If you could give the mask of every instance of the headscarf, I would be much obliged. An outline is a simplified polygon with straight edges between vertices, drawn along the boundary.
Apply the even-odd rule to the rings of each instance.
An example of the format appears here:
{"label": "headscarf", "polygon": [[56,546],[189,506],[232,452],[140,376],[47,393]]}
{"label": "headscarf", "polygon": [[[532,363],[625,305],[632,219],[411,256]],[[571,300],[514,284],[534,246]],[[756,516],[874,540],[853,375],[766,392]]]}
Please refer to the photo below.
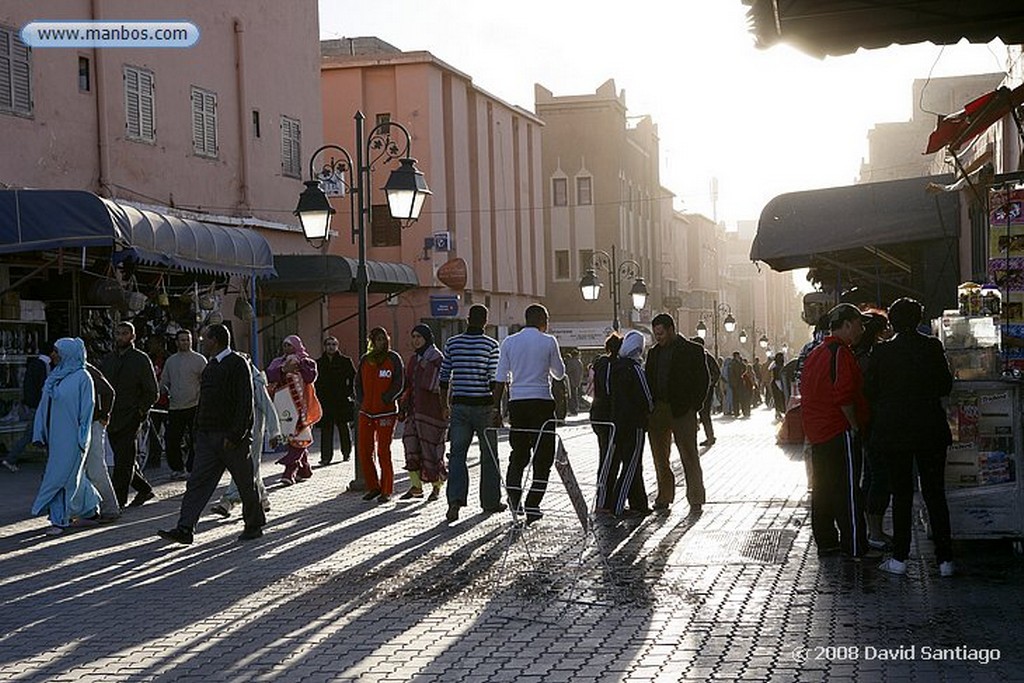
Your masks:
{"label": "headscarf", "polygon": [[645,340],[643,335],[639,331],[631,330],[624,335],[619,352],[620,357],[639,362],[643,353],[645,345]]}
{"label": "headscarf", "polygon": [[307,350],[301,339],[298,335],[288,335],[283,341],[288,343],[292,346],[294,355],[300,360],[309,357]]}
{"label": "headscarf", "polygon": [[60,357],[59,363],[48,375],[43,388],[43,398],[52,397],[54,389],[59,382],[76,371],[85,369],[86,359],[86,349],[83,341],[79,338],[60,338],[54,343],[54,347],[57,351]]}
{"label": "headscarf", "polygon": [[433,334],[428,325],[422,323],[415,325],[411,332],[420,334],[425,340],[425,344],[420,348],[416,349],[416,353],[421,356],[434,345],[434,341]]}

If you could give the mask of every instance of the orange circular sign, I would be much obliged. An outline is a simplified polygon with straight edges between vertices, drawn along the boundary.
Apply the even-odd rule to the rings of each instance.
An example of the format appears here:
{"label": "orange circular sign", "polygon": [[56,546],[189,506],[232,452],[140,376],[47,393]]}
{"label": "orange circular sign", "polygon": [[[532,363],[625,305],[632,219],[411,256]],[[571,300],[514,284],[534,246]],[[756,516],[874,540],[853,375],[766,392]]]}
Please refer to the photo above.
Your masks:
{"label": "orange circular sign", "polygon": [[468,268],[466,261],[462,258],[453,258],[438,268],[436,276],[438,280],[453,290],[464,290],[467,282]]}

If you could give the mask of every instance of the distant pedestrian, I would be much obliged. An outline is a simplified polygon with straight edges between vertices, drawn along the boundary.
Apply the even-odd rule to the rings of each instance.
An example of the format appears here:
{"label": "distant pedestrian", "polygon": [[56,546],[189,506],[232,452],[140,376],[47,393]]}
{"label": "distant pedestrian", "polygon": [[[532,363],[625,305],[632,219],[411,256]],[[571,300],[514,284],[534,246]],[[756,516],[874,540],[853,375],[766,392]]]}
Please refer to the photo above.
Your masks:
{"label": "distant pedestrian", "polygon": [[337,428],[342,459],[349,462],[352,452],[353,390],[356,373],[352,359],[340,351],[338,339],[330,335],[323,342],[323,354],[316,360],[318,373],[315,386],[318,399],[321,405],[322,416],[318,424],[321,432],[321,447],[320,466],[330,465],[334,458],[334,432]]}
{"label": "distant pedestrian", "polygon": [[[698,446],[709,448],[715,444],[716,440],[712,417],[712,407],[715,397],[716,388],[721,377],[721,370],[716,359],[705,347],[704,352],[709,375],[709,384],[707,392],[698,414],[700,423],[704,430],[705,438]],[[704,347],[704,339],[698,336],[691,340]]]}
{"label": "distant pedestrian", "polygon": [[618,356],[624,338],[614,331],[606,338],[604,346],[606,353],[596,358],[591,367],[591,383],[590,394],[592,399],[590,415],[591,425],[597,437],[598,443],[598,473],[604,472],[605,463],[612,455],[611,450],[614,446],[612,436],[613,407],[610,394],[612,364]]}
{"label": "distant pedestrian", "polygon": [[91,377],[85,369],[85,345],[80,339],[62,338],[55,342],[51,355],[53,368],[45,381],[40,403],[34,422],[34,443],[47,448],[47,461],[39,491],[32,507],[32,515],[48,514],[51,525],[46,534],[59,535],[68,527],[99,515],[99,496],[85,475],[85,458],[89,447],[94,406],[94,389]]}
{"label": "distant pedestrian", "polygon": [[493,391],[499,358],[499,343],[484,333],[489,311],[484,305],[476,304],[469,308],[466,332],[452,337],[445,341],[439,382],[442,410],[449,420],[449,435],[451,442],[448,467],[449,477],[447,492],[448,508],[446,519],[450,522],[457,521],[460,509],[468,504],[469,474],[467,463],[468,452],[473,436],[477,437],[480,453],[479,501],[485,513],[501,512],[506,508],[501,499],[500,474],[496,431],[490,430],[496,412],[500,417],[501,403],[494,401]]}
{"label": "distant pedestrian", "polygon": [[771,379],[770,386],[772,397],[772,403],[774,407],[776,419],[781,421],[785,418],[786,410],[786,402],[784,370],[785,364],[784,354],[781,352],[777,352],[770,366]]}
{"label": "distant pedestrian", "polygon": [[812,532],[820,555],[844,554],[857,559],[869,554],[859,484],[861,469],[860,431],[867,425],[869,417],[868,405],[863,394],[863,378],[851,348],[861,337],[866,318],[853,304],[843,303],[833,308],[828,315],[829,334],[807,357],[801,374],[802,414],[804,431],[811,445],[812,463],[812,485],[811,510]]}
{"label": "distant pedestrian", "polygon": [[103,359],[100,369],[114,389],[116,396],[107,430],[114,457],[112,480],[119,505],[125,508],[130,487],[138,491],[128,507],[137,507],[156,497],[152,487],[146,479],[138,465],[138,439],[139,431],[158,395],[158,387],[155,372],[150,358],[134,346],[136,335],[134,326],[129,322],[120,322],[115,327],[115,349]]}
{"label": "distant pedestrian", "polygon": [[191,331],[182,328],[175,336],[176,352],[165,361],[159,382],[161,393],[168,396],[168,416],[165,437],[167,462],[173,478],[184,478],[186,471],[191,471],[194,457],[194,432],[193,427],[196,409],[198,405],[201,377],[208,360],[193,349],[193,340]]}
{"label": "distant pedestrian", "polygon": [[569,349],[566,354],[565,364],[566,370],[567,396],[567,411],[568,415],[577,415],[580,409],[581,389],[585,369],[579,357],[579,351],[575,349]]}
{"label": "distant pedestrian", "polygon": [[[363,496],[363,500],[375,500],[381,503],[389,501],[393,493],[394,478],[391,446],[398,413],[397,399],[404,387],[404,367],[401,357],[390,348],[390,336],[383,327],[376,327],[369,332],[369,350],[359,361],[355,393],[359,412],[357,456],[365,478],[367,491]],[[380,464],[379,474],[375,460]]]}
{"label": "distant pedestrian", "polygon": [[158,535],[166,540],[186,545],[192,543],[197,522],[226,469],[238,486],[243,508],[244,528],[238,540],[250,540],[261,537],[266,518],[258,494],[250,454],[253,420],[253,382],[249,363],[240,355],[232,350],[230,332],[223,324],[208,326],[203,335],[203,351],[210,361],[202,373],[200,396],[196,415],[195,462],[187,483],[177,524],[173,529],[159,531]]}
{"label": "distant pedestrian", "polygon": [[650,512],[643,476],[642,460],[649,417],[654,408],[654,403],[641,362],[645,344],[643,334],[631,329],[623,338],[618,357],[612,363],[610,391],[615,432],[615,441],[613,455],[605,464],[605,486],[599,489],[597,507],[609,510],[618,516],[623,515],[627,499],[631,513],[646,514]]}
{"label": "distant pedestrian", "polygon": [[706,355],[700,346],[679,335],[676,331],[674,320],[670,314],[660,313],[651,322],[656,344],[648,353],[646,368],[647,380],[655,401],[655,407],[649,423],[649,438],[657,477],[658,491],[654,507],[657,510],[666,510],[674,503],[676,483],[670,460],[673,438],[681,457],[686,483],[686,493],[691,515],[700,515],[706,496],[697,442],[697,413],[703,405],[710,383]]}
{"label": "distant pedestrian", "polygon": [[10,450],[0,464],[12,473],[18,471],[18,464],[25,448],[33,441],[34,423],[35,415],[39,405],[45,381],[50,370],[52,345],[46,340],[39,342],[38,354],[28,356],[25,365],[25,370],[22,382],[22,405],[27,412],[23,417],[26,421],[24,430],[20,437],[13,443]]}
{"label": "distant pedestrian", "polygon": [[314,386],[317,376],[317,363],[309,355],[301,339],[296,335],[288,335],[282,343],[282,355],[274,359],[267,368],[266,375],[275,404],[280,412],[282,408],[292,416],[291,422],[282,421],[281,427],[287,442],[287,451],[277,462],[285,467],[280,482],[286,486],[308,479],[313,475],[308,459],[308,448],[313,442],[312,428],[322,416],[322,410]]}
{"label": "distant pedestrian", "polygon": [[[511,430],[509,437],[511,452],[506,478],[509,500],[515,510],[525,512],[527,525],[543,517],[540,508],[554,459],[555,441],[554,428],[555,416],[555,401],[552,392],[552,380],[562,380],[565,376],[565,368],[556,337],[546,334],[549,318],[547,309],[539,304],[531,304],[525,311],[526,327],[502,341],[494,391],[494,403],[498,406],[508,383]],[[532,459],[533,481],[525,499],[525,506],[521,509],[523,472]],[[501,415],[497,414],[494,426],[502,426]]]}
{"label": "distant pedestrian", "polygon": [[405,366],[405,386],[399,403],[400,417],[404,421],[403,440],[405,455],[405,465],[410,481],[410,487],[401,499],[422,498],[424,482],[432,486],[428,502],[436,501],[448,475],[445,457],[448,425],[440,399],[440,376],[443,357],[433,341],[433,334],[428,325],[418,323],[411,332],[412,344],[414,351]]}
{"label": "distant pedestrian", "polygon": [[889,320],[896,334],[893,340],[876,345],[870,360],[866,378],[866,391],[875,408],[871,437],[871,447],[885,463],[893,496],[893,554],[879,566],[884,572],[905,575],[911,540],[915,464],[920,480],[920,489],[927,509],[940,576],[948,577],[954,574],[950,518],[944,487],[947,448],[953,441],[941,400],[951,392],[953,379],[940,340],[918,332],[924,308],[916,300],[904,298],[895,301],[889,309]]}

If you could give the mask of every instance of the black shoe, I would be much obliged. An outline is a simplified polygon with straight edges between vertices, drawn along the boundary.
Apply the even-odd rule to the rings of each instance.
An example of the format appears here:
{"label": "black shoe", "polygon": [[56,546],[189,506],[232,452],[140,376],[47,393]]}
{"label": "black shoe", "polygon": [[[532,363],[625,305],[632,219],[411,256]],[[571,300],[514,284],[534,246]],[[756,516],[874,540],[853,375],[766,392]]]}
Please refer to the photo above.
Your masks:
{"label": "black shoe", "polygon": [[350,456],[349,454],[345,454],[343,457],[343,462],[347,462],[350,461]]}
{"label": "black shoe", "polygon": [[363,495],[362,500],[367,501],[373,500],[380,495],[380,491],[376,489],[367,492]]}
{"label": "black shoe", "polygon": [[525,518],[525,524],[528,526],[532,525],[541,520],[543,516],[543,513],[539,511],[532,511],[526,513]]}
{"label": "black shoe", "polygon": [[262,528],[258,527],[246,528],[238,537],[238,541],[245,541],[257,539],[263,536]]}
{"label": "black shoe", "polygon": [[169,541],[185,545],[193,544],[194,536],[193,532],[180,527],[176,527],[169,530],[158,530],[158,536],[163,539]]}
{"label": "black shoe", "polygon": [[323,458],[319,461],[319,466],[322,467],[328,466],[332,464],[332,458],[323,459]]}
{"label": "black shoe", "polygon": [[439,500],[440,489],[434,487],[425,502],[433,502]]}
{"label": "black shoe", "polygon": [[133,500],[129,503],[127,507],[139,507],[156,497],[155,493],[151,490],[137,493]]}
{"label": "black shoe", "polygon": [[229,509],[226,505],[221,503],[217,503],[210,508],[210,512],[211,512],[225,518],[230,517],[231,513]]}
{"label": "black shoe", "polygon": [[820,558],[840,556],[841,550],[840,546],[837,544],[835,545],[829,545],[817,548],[817,556]]}
{"label": "black shoe", "polygon": [[376,497],[376,501],[379,503],[385,503],[390,501],[390,496],[382,493]]}
{"label": "black shoe", "polygon": [[484,507],[482,511],[486,514],[492,514],[504,512],[507,508],[507,505],[504,503],[499,503],[498,505],[491,507]]}
{"label": "black shoe", "polygon": [[667,511],[671,505],[666,502],[655,502],[653,509],[656,511]]}
{"label": "black shoe", "polygon": [[459,514],[460,504],[456,503],[450,503],[446,515],[446,520],[449,522],[454,522],[458,520]]}
{"label": "black shoe", "polygon": [[689,511],[688,516],[692,518],[694,517],[698,517],[702,515],[702,504],[691,504]]}

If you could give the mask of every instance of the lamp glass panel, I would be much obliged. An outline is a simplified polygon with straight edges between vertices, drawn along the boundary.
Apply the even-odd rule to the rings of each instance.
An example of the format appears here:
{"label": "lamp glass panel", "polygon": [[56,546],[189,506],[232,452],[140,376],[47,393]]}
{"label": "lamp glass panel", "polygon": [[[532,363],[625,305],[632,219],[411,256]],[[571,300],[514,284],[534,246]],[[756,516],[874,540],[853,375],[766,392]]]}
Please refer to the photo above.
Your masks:
{"label": "lamp glass panel", "polygon": [[311,210],[309,211],[303,211],[298,213],[302,230],[304,235],[307,240],[311,240],[326,239],[328,234],[330,219],[330,211]]}

